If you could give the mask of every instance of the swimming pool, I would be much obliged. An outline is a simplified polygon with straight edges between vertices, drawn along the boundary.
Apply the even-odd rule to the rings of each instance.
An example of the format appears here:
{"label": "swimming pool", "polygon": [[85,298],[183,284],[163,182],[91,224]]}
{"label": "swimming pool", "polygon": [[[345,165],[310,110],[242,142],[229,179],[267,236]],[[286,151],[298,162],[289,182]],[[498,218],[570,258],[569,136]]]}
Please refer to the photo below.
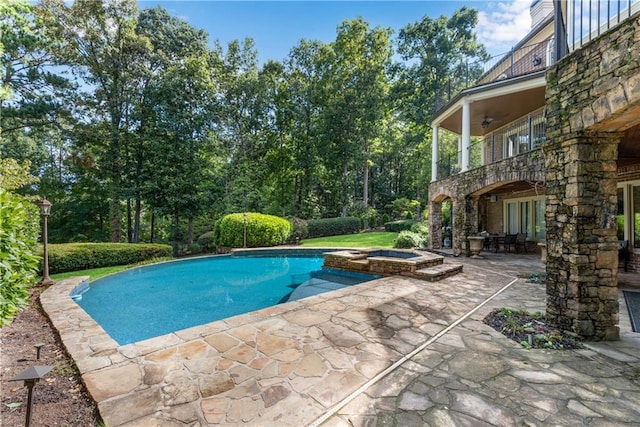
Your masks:
{"label": "swimming pool", "polygon": [[327,272],[322,270],[323,258],[319,256],[237,256],[223,255],[168,262],[135,268],[96,280],[88,286],[73,292],[72,297],[118,344],[122,345],[170,333],[179,330],[286,302],[293,291],[301,285],[315,283],[319,280],[342,282],[342,286],[374,279],[379,276],[361,274],[357,275],[346,272]]}

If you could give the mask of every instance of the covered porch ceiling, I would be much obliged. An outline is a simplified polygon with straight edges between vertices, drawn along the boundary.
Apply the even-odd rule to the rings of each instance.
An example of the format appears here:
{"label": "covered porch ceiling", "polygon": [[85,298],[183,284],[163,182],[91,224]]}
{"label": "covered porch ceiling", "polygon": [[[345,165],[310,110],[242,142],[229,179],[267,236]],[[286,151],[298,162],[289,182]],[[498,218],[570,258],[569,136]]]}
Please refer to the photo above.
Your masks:
{"label": "covered porch ceiling", "polygon": [[[470,132],[472,136],[483,136],[545,105],[545,98],[546,80],[543,73],[536,73],[519,78],[495,82],[463,91],[450,103],[434,115],[432,122],[449,131],[459,135],[462,133],[462,106],[465,99],[470,103]],[[482,125],[486,118],[490,122],[486,127]]]}

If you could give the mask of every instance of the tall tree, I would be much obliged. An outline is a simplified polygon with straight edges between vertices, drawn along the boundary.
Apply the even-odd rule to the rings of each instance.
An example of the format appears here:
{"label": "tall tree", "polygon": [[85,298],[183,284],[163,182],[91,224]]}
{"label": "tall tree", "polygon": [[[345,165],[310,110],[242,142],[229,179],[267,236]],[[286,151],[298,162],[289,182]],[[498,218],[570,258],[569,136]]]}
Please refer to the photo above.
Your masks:
{"label": "tall tree", "polygon": [[386,112],[388,87],[387,70],[389,68],[392,54],[389,42],[390,31],[380,28],[371,29],[362,18],[343,22],[338,28],[336,40],[324,52],[324,59],[329,67],[322,86],[326,103],[324,107],[324,133],[326,142],[331,151],[336,154],[336,166],[340,168],[342,186],[340,190],[342,216],[346,215],[348,202],[351,196],[351,188],[356,181],[353,173],[357,168],[354,163],[362,164],[362,198],[364,203],[368,204],[368,189],[369,167],[371,146],[380,132]]}
{"label": "tall tree", "polygon": [[91,92],[85,95],[87,116],[99,121],[106,120],[109,124],[109,136],[103,143],[104,149],[101,163],[108,172],[110,205],[109,220],[111,241],[121,241],[121,212],[123,160],[127,146],[131,141],[130,119],[139,76],[141,72],[138,57],[149,50],[148,39],[135,33],[138,11],[135,0],[107,2],[99,0],[78,0],[68,7],[62,0],[43,0],[42,4],[46,14],[48,27],[55,38],[65,41],[59,54],[72,66],[74,71]]}

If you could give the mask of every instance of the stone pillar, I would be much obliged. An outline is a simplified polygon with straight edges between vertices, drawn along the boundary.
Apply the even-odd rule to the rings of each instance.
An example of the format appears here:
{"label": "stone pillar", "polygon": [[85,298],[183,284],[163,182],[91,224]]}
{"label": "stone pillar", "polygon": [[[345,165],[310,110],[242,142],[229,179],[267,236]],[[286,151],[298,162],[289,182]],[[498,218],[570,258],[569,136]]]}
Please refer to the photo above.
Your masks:
{"label": "stone pillar", "polygon": [[464,99],[462,105],[462,132],[461,139],[462,137],[461,158],[461,171],[463,172],[469,170],[470,146],[470,103],[468,99]]}
{"label": "stone pillar", "polygon": [[432,173],[431,182],[437,181],[438,177],[438,150],[439,150],[438,146],[439,140],[438,142],[439,132],[439,125],[433,123],[432,128]]}
{"label": "stone pillar", "polygon": [[572,134],[558,134],[544,146],[546,173],[546,193],[547,259],[546,263],[547,313],[548,322],[555,327],[571,331],[588,340],[619,340],[618,316],[616,207],[616,163],[619,134],[580,131]]}
{"label": "stone pillar", "polygon": [[429,248],[432,249],[442,249],[442,203],[433,201],[431,200],[429,210],[430,231]]}
{"label": "stone pillar", "polygon": [[453,230],[453,251],[454,255],[470,255],[469,244],[467,237],[471,235],[477,235],[478,231],[478,198],[461,196],[453,200],[452,212]]}

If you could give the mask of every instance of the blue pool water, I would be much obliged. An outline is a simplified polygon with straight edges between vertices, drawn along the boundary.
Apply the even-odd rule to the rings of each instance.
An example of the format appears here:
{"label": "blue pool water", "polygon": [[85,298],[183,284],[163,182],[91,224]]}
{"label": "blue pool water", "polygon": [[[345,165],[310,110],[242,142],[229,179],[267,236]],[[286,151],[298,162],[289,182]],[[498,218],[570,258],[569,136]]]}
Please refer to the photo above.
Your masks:
{"label": "blue pool water", "polygon": [[[162,335],[186,328],[271,306],[286,301],[288,296],[296,287],[321,271],[324,258],[298,256],[292,257],[278,256],[264,257],[242,256],[215,256],[156,264],[132,269],[93,281],[81,296],[75,295],[76,302],[116,341],[122,345]],[[345,283],[352,284],[372,279],[376,276],[363,276],[355,280],[350,276]]]}

